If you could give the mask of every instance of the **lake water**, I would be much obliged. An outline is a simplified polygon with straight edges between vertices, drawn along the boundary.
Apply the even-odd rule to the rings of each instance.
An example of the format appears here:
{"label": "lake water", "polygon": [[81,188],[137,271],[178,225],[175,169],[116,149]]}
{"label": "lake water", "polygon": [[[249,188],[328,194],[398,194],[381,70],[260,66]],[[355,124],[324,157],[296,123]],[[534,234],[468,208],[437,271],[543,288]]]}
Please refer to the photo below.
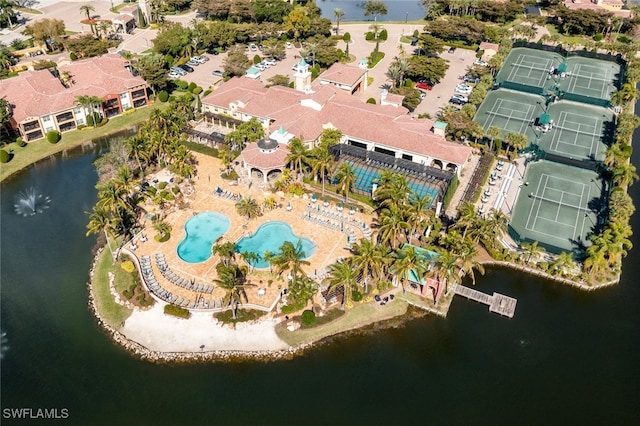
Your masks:
{"label": "lake water", "polygon": [[[363,21],[374,20],[373,16],[365,17],[363,13],[362,1],[336,0],[317,0],[316,3],[322,11],[322,16],[335,22],[334,8],[341,8],[345,14],[342,21]],[[377,17],[377,21],[391,21],[418,20],[425,17],[426,13],[420,2],[416,0],[411,1],[399,0],[384,0],[388,10],[387,15]]]}
{"label": "lake water", "polygon": [[[337,338],[293,360],[272,363],[248,362],[230,364],[158,365],[138,360],[113,343],[97,324],[87,306],[87,283],[95,236],[85,237],[86,212],[96,201],[96,176],[92,163],[101,147],[43,162],[1,185],[1,328],[8,340],[1,364],[1,408],[28,408],[69,409],[68,425],[283,424],[331,425],[340,424],[560,424],[635,424],[640,415],[639,393],[640,311],[640,250],[632,250],[625,263],[620,285],[589,294],[507,270],[492,270],[478,279],[477,288],[486,292],[496,291],[519,299],[515,316],[510,320],[488,312],[487,307],[461,298],[454,300],[447,320],[428,316],[408,321],[403,326],[350,337]],[[13,210],[13,196],[30,185],[52,198],[49,210],[31,217],[17,216]],[[633,229],[640,230],[640,215],[632,218]],[[633,199],[640,197],[640,184],[632,188]],[[637,149],[632,160],[638,166],[640,153]],[[637,248],[640,243],[637,234],[632,239]],[[636,133],[634,143],[640,144],[640,133]],[[1,424],[13,424],[4,417]]]}

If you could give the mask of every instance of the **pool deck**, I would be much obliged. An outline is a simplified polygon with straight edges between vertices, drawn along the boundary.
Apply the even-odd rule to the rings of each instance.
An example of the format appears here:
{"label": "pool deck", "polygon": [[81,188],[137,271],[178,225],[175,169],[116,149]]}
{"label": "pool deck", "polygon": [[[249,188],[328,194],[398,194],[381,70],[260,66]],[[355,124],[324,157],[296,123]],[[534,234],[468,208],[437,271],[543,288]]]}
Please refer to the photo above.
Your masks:
{"label": "pool deck", "polygon": [[[244,236],[252,235],[266,221],[282,221],[288,223],[296,235],[312,240],[316,246],[316,252],[307,259],[311,265],[302,267],[308,275],[319,274],[339,257],[349,256],[350,252],[344,248],[348,238],[345,233],[306,221],[303,217],[310,202],[307,197],[282,196],[260,190],[252,190],[242,185],[231,185],[220,177],[222,167],[221,160],[194,152],[197,162],[198,176],[194,182],[194,192],[185,198],[187,204],[181,208],[176,207],[160,210],[157,205],[149,204],[144,206],[148,213],[166,213],[165,221],[172,226],[170,241],[159,243],[153,238],[156,234],[150,220],[143,220],[144,232],[149,239],[143,243],[139,236],[133,239],[137,247],[134,253],[139,258],[143,255],[151,255],[154,274],[163,288],[185,299],[195,300],[199,293],[177,286],[162,276],[155,262],[155,253],[163,253],[169,266],[173,272],[185,279],[194,280],[198,284],[211,285],[217,276],[215,267],[219,260],[218,255],[213,255],[206,261],[196,264],[187,263],[177,256],[177,247],[185,237],[184,223],[193,215],[206,211],[214,211],[226,215],[230,221],[230,229],[220,238],[224,241],[236,242]],[[273,305],[286,285],[284,281],[286,277],[278,278],[267,270],[253,270],[248,276],[249,285],[245,287],[249,304],[255,304],[267,309]],[[270,197],[275,197],[281,207],[266,212],[260,217],[248,220],[237,213],[234,200],[215,195],[214,190],[219,187],[224,190],[255,198],[260,206],[264,200]],[[222,299],[226,292],[217,286],[212,294],[202,296],[206,301]],[[369,215],[357,213],[352,217],[370,224],[372,219]],[[333,204],[326,208],[336,210],[337,206]],[[269,280],[273,280],[272,285],[268,284]],[[290,204],[292,209],[285,208]],[[126,248],[131,249],[131,243]],[[238,256],[238,262],[243,262]]]}

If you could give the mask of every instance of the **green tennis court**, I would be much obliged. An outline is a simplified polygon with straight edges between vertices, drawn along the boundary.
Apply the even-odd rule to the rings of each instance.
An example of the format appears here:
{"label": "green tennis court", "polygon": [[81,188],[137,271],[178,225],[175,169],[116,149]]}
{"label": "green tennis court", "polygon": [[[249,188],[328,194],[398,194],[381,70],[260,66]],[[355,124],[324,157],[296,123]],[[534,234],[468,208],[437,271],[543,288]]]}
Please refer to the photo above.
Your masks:
{"label": "green tennis court", "polygon": [[542,160],[528,165],[524,180],[528,185],[522,186],[514,207],[510,227],[517,241],[537,241],[551,252],[574,250],[580,245],[588,243],[588,236],[598,224],[600,206],[605,205],[602,200],[602,182],[595,171]]}
{"label": "green tennis court", "polygon": [[558,53],[521,47],[521,48],[513,48],[505,60],[501,69],[496,78],[499,83],[507,82],[511,82],[527,86],[542,88],[553,85],[554,81],[550,78],[550,72],[558,66],[563,60],[562,56]]}
{"label": "green tennis court", "polygon": [[544,98],[541,96],[529,94],[503,89],[498,89],[488,93],[483,102],[478,109],[474,120],[480,124],[486,132],[491,126],[498,126],[502,131],[502,137],[511,132],[526,134],[530,141],[535,139],[536,135],[533,125],[535,118],[544,112]]}
{"label": "green tennis court", "polygon": [[540,132],[541,137],[538,142],[539,147],[548,152],[574,159],[603,161],[608,146],[612,142],[614,123],[613,113],[606,108],[562,101],[550,105],[548,111],[553,121],[553,126],[547,133]]}
{"label": "green tennis court", "polygon": [[575,94],[589,98],[600,99],[609,101],[612,93],[617,89],[621,76],[621,66],[614,62],[590,58],[580,57],[571,57],[566,60],[567,66],[567,72],[565,77],[559,80],[559,89],[567,93]]}

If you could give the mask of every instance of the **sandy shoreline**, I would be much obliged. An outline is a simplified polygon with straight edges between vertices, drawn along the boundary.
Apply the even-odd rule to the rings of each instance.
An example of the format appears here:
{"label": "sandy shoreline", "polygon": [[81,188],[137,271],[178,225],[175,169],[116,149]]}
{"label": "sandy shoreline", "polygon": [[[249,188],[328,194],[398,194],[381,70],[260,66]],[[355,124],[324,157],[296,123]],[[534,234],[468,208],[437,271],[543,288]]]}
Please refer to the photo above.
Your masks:
{"label": "sandy shoreline", "polygon": [[151,351],[164,352],[238,351],[276,351],[285,350],[290,347],[275,334],[275,327],[279,321],[275,319],[264,319],[251,324],[247,323],[238,323],[235,329],[228,325],[223,325],[213,318],[212,313],[202,312],[192,312],[191,319],[183,319],[163,314],[163,304],[156,303],[152,309],[144,311],[136,309],[126,321],[123,327],[119,330],[125,337],[142,345]]}

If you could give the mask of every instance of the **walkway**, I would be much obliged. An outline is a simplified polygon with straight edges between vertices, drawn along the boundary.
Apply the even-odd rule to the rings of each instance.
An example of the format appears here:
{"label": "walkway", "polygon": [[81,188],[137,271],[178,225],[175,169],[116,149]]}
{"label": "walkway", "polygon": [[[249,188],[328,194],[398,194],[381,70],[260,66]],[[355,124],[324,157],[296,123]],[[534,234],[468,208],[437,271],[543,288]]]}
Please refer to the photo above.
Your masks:
{"label": "walkway", "polygon": [[512,318],[515,312],[515,308],[517,303],[516,299],[494,292],[493,296],[461,285],[454,285],[454,292],[469,299],[488,305],[490,312],[494,312]]}

